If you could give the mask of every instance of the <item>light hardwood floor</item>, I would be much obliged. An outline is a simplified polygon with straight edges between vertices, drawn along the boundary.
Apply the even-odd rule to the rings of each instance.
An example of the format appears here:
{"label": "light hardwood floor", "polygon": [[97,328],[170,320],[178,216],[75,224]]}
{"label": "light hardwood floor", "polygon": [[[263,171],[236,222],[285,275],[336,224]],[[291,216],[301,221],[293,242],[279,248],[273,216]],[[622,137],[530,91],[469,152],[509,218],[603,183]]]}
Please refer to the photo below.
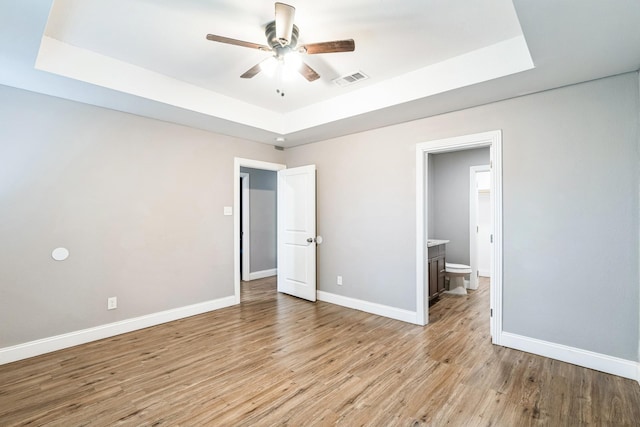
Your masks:
{"label": "light hardwood floor", "polygon": [[233,426],[307,425],[434,426],[515,426],[640,425],[640,387],[636,382],[518,351],[492,346],[488,330],[488,284],[467,296],[444,296],[431,307],[431,323],[424,328],[321,302],[311,303],[276,293],[273,278],[243,284],[243,304],[22,361],[0,366],[0,426],[25,425],[81,426],[141,425],[194,426],[212,425]]}

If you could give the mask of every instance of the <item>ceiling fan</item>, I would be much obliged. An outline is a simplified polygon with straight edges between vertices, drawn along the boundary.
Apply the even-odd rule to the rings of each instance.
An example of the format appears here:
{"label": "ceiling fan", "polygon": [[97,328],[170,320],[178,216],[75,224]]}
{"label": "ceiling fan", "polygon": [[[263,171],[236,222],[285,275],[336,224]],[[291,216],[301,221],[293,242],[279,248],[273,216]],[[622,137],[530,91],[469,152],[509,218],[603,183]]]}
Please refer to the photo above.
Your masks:
{"label": "ceiling fan", "polygon": [[[265,30],[268,46],[239,40],[212,34],[208,34],[206,38],[211,41],[251,48],[273,53],[272,57],[255,65],[239,77],[244,78],[252,78],[265,68],[266,63],[275,59],[286,64],[288,59],[294,57],[295,53],[314,54],[345,52],[355,51],[355,44],[353,39],[314,43],[297,46],[299,30],[294,23],[295,7],[283,3],[275,2],[275,20],[269,23]],[[300,60],[296,70],[307,80],[311,82],[320,78],[318,73],[305,63]]]}

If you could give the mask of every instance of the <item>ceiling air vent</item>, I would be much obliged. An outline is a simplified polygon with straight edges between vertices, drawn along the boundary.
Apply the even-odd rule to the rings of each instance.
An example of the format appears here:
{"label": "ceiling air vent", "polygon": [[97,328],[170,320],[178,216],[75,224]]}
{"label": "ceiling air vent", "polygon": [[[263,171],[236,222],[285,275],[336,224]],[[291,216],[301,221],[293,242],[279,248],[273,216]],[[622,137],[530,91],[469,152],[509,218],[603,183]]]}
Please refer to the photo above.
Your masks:
{"label": "ceiling air vent", "polygon": [[341,87],[347,86],[355,83],[362,80],[368,79],[370,77],[359,71],[352,74],[347,75],[334,79],[333,82],[337,85]]}

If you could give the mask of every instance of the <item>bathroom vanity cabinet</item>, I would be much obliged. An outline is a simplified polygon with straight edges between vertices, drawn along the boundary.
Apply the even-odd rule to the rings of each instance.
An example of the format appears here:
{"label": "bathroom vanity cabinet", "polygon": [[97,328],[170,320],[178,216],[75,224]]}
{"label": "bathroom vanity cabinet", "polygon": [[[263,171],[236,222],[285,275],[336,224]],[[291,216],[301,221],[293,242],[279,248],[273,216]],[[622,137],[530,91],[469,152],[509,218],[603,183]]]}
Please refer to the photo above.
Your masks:
{"label": "bathroom vanity cabinet", "polygon": [[428,245],[428,275],[429,277],[428,292],[429,301],[439,296],[445,289],[446,250],[445,244]]}

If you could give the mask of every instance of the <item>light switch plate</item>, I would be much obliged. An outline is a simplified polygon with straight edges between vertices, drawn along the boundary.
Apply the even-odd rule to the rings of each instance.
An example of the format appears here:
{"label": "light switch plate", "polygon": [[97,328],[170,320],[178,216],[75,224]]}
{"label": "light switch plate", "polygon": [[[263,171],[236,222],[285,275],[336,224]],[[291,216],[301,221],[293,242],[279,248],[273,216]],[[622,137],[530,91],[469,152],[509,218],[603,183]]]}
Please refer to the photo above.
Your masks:
{"label": "light switch plate", "polygon": [[233,210],[231,206],[225,206],[224,209],[224,215],[227,216],[231,216],[233,214]]}

